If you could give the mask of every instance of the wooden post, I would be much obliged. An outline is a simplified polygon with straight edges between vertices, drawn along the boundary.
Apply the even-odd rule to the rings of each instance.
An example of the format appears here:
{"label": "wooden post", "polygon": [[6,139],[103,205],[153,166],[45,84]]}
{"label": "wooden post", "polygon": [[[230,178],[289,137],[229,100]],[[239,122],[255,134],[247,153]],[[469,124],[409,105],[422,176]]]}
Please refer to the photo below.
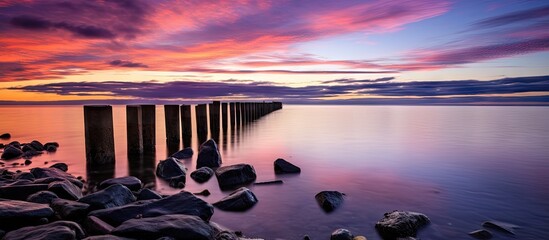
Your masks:
{"label": "wooden post", "polygon": [[144,152],[151,151],[155,151],[156,139],[156,127],[155,129],[156,121],[155,111],[156,107],[155,105],[141,105],[142,111],[142,122],[143,130],[142,128],[143,136],[143,144]]}
{"label": "wooden post", "polygon": [[179,145],[180,139],[180,120],[179,105],[164,105],[165,120],[166,140],[169,146],[170,145]]}
{"label": "wooden post", "polygon": [[210,127],[210,131],[212,135],[212,137],[216,134],[218,135],[220,128],[220,102],[218,101],[213,101],[213,103],[209,104]]}
{"label": "wooden post", "polygon": [[243,105],[239,102],[237,102],[235,108],[236,106],[235,110],[236,124],[237,128],[239,128],[241,123],[241,105]]}
{"label": "wooden post", "polygon": [[227,112],[228,108],[227,109],[228,105],[227,103],[223,103],[221,104],[222,122],[223,133],[227,132],[228,126],[228,116]]}
{"label": "wooden post", "polygon": [[86,155],[87,165],[95,167],[100,166],[114,166],[115,160],[114,137],[112,107],[103,105],[104,106],[84,106],[85,141],[86,145]]}
{"label": "wooden post", "polygon": [[140,106],[136,105],[126,105],[127,139],[127,147],[128,155],[139,155],[143,153],[143,144],[142,121],[142,110]]}
{"label": "wooden post", "polygon": [[230,125],[233,130],[236,124],[236,118],[235,105],[237,105],[233,102],[229,103],[230,120]]}
{"label": "wooden post", "polygon": [[200,104],[195,107],[196,116],[197,134],[200,140],[201,139],[205,139],[207,136],[208,130],[207,109],[207,105],[205,104]]}
{"label": "wooden post", "polygon": [[183,146],[187,147],[191,145],[192,132],[191,117],[191,106],[189,105],[181,105],[180,109],[181,117],[181,125]]}

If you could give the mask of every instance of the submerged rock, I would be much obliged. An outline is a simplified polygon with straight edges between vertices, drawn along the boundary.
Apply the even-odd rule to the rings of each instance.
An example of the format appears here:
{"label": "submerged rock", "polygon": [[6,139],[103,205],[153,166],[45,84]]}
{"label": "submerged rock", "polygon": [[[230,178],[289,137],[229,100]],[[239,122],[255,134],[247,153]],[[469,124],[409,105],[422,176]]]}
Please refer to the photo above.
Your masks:
{"label": "submerged rock", "polygon": [[190,176],[193,179],[197,182],[199,183],[203,183],[207,181],[213,176],[214,172],[211,168],[207,167],[202,167],[192,172]]}
{"label": "submerged rock", "polygon": [[3,239],[4,240],[38,240],[61,239],[65,240],[74,239],[81,239],[85,237],[85,234],[81,227],[76,223],[68,221],[58,221],[47,224],[38,226],[26,227],[15,230],[7,233]]}
{"label": "submerged rock", "polygon": [[482,224],[483,227],[495,229],[506,233],[512,234],[514,235],[515,234],[514,229],[519,228],[519,226],[513,224],[497,221],[487,221]]}
{"label": "submerged rock", "polygon": [[167,159],[159,162],[156,169],[156,176],[168,181],[172,187],[184,187],[186,182],[186,168],[175,158],[171,157]]}
{"label": "submerged rock", "polygon": [[353,235],[349,230],[345,229],[336,229],[331,235],[330,240],[353,240],[354,236]]}
{"label": "submerged rock", "polygon": [[241,187],[227,196],[215,203],[213,203],[214,206],[222,210],[229,211],[244,211],[249,209],[255,205],[258,201],[257,197],[256,197],[252,191],[245,187]]}
{"label": "submerged rock", "polygon": [[91,207],[91,209],[103,209],[121,206],[131,203],[136,201],[136,198],[131,191],[131,190],[124,186],[119,184],[115,184],[104,189],[88,195],[78,200],[80,202],[89,204]]}
{"label": "submerged rock", "polygon": [[316,194],[315,198],[317,202],[322,209],[327,212],[332,212],[342,204],[344,199],[343,198],[344,194],[337,191],[323,191]]}
{"label": "submerged rock", "polygon": [[255,170],[252,165],[246,164],[235,164],[237,165],[226,166],[218,168],[215,172],[220,188],[223,189],[234,188],[251,183],[256,180],[256,175]]}
{"label": "submerged rock", "polygon": [[9,145],[4,148],[4,151],[1,156],[2,159],[9,160],[17,158],[23,155],[23,151],[15,146]]}
{"label": "submerged rock", "polygon": [[40,191],[38,192],[33,194],[29,196],[26,200],[28,202],[40,203],[45,204],[49,204],[55,199],[59,198],[55,193],[48,191]]}
{"label": "submerged rock", "polygon": [[10,139],[11,138],[11,134],[9,133],[4,133],[0,135],[0,139]]}
{"label": "submerged rock", "polygon": [[133,191],[137,191],[141,189],[142,185],[142,184],[141,180],[135,177],[131,176],[127,176],[127,177],[114,178],[108,179],[104,181],[99,184],[99,189],[104,189],[108,187],[113,185],[118,184],[125,186],[131,190]]}
{"label": "submerged rock", "polygon": [[50,168],[56,168],[64,172],[67,172],[68,170],[68,165],[64,163],[56,163],[52,165],[51,164]]}
{"label": "submerged rock", "polygon": [[149,218],[133,219],[126,221],[112,231],[111,234],[118,236],[142,239],[157,239],[163,237],[169,237],[175,239],[210,240],[214,238],[216,232],[215,229],[199,217],[179,214],[177,215],[167,215]]}
{"label": "submerged rock", "polygon": [[220,166],[222,162],[222,159],[216,143],[213,139],[209,139],[200,146],[199,151],[197,162],[197,168],[205,167],[216,168]]}
{"label": "submerged rock", "polygon": [[185,159],[190,158],[192,157],[194,153],[192,148],[191,147],[187,147],[175,153],[170,156],[171,157],[178,159]]}
{"label": "submerged rock", "polygon": [[482,229],[474,231],[467,233],[471,236],[478,239],[490,239],[492,238],[492,234],[488,231],[484,229]]}
{"label": "submerged rock", "polygon": [[276,160],[275,159],[274,166],[275,173],[279,174],[288,173],[300,173],[301,171],[301,169],[293,164],[283,159],[280,158]]}
{"label": "submerged rock", "polygon": [[429,218],[423,214],[414,212],[398,211],[394,210],[396,211],[385,213],[383,218],[376,223],[375,227],[379,234],[384,238],[392,239],[402,237],[415,237],[417,233],[418,229],[422,228],[430,222]]}

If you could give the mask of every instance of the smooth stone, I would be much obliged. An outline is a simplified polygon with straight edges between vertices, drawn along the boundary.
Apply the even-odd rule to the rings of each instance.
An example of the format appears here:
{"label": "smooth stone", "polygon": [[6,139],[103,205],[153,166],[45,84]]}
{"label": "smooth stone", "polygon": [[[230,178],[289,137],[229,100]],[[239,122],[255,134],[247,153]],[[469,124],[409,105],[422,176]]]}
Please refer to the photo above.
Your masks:
{"label": "smooth stone", "polygon": [[212,139],[209,139],[200,146],[197,161],[197,169],[203,167],[205,167],[216,168],[220,166],[222,162],[222,158],[217,146],[216,142]]}
{"label": "smooth stone", "polygon": [[[18,200],[25,200],[31,195],[40,191],[47,190],[49,185],[45,184],[25,184],[23,185],[16,185],[4,186],[0,187],[0,197],[2,198]],[[25,180],[23,181],[27,181],[29,180]]]}
{"label": "smooth stone", "polygon": [[383,238],[387,238],[391,239],[401,237],[415,237],[417,233],[418,229],[422,228],[430,222],[429,218],[424,214],[413,212],[399,211],[394,211],[385,213],[383,218],[376,223],[375,227],[378,232]]}
{"label": "smooth stone", "polygon": [[111,234],[118,236],[145,239],[155,239],[163,237],[171,237],[175,239],[211,240],[215,237],[215,229],[202,219],[196,216],[184,215],[178,214],[176,215],[166,215],[148,218],[134,219],[129,220],[123,223],[112,231]]}
{"label": "smooth stone", "polygon": [[213,176],[214,172],[211,168],[207,167],[202,167],[198,169],[197,169],[191,173],[190,177],[199,183],[203,183],[207,181]]}
{"label": "smooth stone", "polygon": [[47,224],[38,226],[25,227],[7,233],[3,239],[4,240],[48,240],[55,239],[64,240],[81,239],[85,237],[85,234],[81,227],[76,223],[68,221],[58,221]]}
{"label": "smooth stone", "polygon": [[0,139],[10,139],[11,138],[11,134],[9,133],[4,133],[0,135]]}
{"label": "smooth stone", "polygon": [[316,194],[315,198],[317,202],[322,209],[327,212],[331,212],[333,211],[340,206],[343,202],[344,198],[343,199],[344,194],[340,192],[336,191],[323,191]]}
{"label": "smooth stone", "polygon": [[114,228],[114,227],[94,216],[88,216],[85,220],[83,224],[84,227],[88,234],[93,235],[103,235],[111,233]]}
{"label": "smooth stone", "polygon": [[187,147],[175,153],[170,156],[171,157],[178,159],[185,159],[190,158],[192,157],[194,153],[192,148],[191,147]]}
{"label": "smooth stone", "polygon": [[514,235],[515,235],[514,229],[519,228],[521,228],[518,226],[513,224],[497,221],[487,221],[482,224],[483,227],[495,229],[500,231]]}
{"label": "smooth stone", "polygon": [[21,143],[18,141],[13,141],[8,144],[9,145],[15,147],[19,149],[21,149]]}
{"label": "smooth stone", "polygon": [[491,239],[493,235],[488,231],[484,229],[481,229],[479,230],[474,231],[467,233],[471,236],[478,239]]}
{"label": "smooth stone", "polygon": [[50,145],[46,147],[45,146],[45,150],[48,152],[55,152],[57,151],[57,147],[53,146],[54,145]]}
{"label": "smooth stone", "polygon": [[68,165],[64,163],[56,163],[52,165],[48,168],[55,168],[60,170],[64,172],[67,172],[68,170]]}
{"label": "smooth stone", "polygon": [[49,183],[48,187],[48,191],[50,191],[54,193],[61,198],[71,200],[77,200],[81,198],[82,196],[82,190],[70,182],[66,180],[62,181],[58,181]]}
{"label": "smooth stone", "polygon": [[188,192],[182,190],[182,192],[157,200],[151,200],[141,201],[117,207],[106,209],[93,211],[88,215],[97,217],[113,226],[118,226],[122,223],[137,216],[147,218],[170,214],[184,214],[197,216],[208,222],[214,211],[213,206],[199,198]]}
{"label": "smooth stone", "polygon": [[80,202],[89,204],[92,210],[103,209],[121,206],[131,203],[136,201],[136,198],[131,191],[131,190],[124,186],[119,184],[115,184],[108,187],[104,189],[88,195],[78,200]]}
{"label": "smooth stone", "polygon": [[251,208],[259,201],[253,192],[247,188],[241,187],[227,196],[217,202],[213,203],[214,206],[222,210],[229,211],[243,211],[247,210]]}
{"label": "smooth stone", "polygon": [[256,180],[256,175],[255,170],[252,165],[246,164],[237,164],[229,166],[219,167],[215,172],[219,185],[221,189],[235,188],[244,185],[248,184]]}
{"label": "smooth stone", "polygon": [[138,201],[142,200],[161,199],[162,199],[162,196],[158,193],[150,189],[144,188],[135,195]]}
{"label": "smooth stone", "polygon": [[54,199],[50,205],[51,207],[62,219],[67,220],[79,221],[85,218],[85,216],[89,213],[90,209],[90,205],[88,204],[78,202],[64,199]]}
{"label": "smooth stone", "polygon": [[279,174],[288,173],[300,173],[301,171],[301,169],[293,164],[283,159],[280,158],[274,161],[274,167],[275,173]]}
{"label": "smooth stone", "polygon": [[158,164],[156,170],[156,176],[168,181],[172,187],[179,187],[180,183],[184,185],[186,182],[186,170],[182,163],[175,158],[171,157],[165,160],[161,160]]}
{"label": "smooth stone", "polygon": [[36,140],[35,140],[30,143],[30,146],[37,151],[43,151],[44,149],[44,145],[40,142]]}
{"label": "smooth stone", "polygon": [[9,160],[17,158],[23,155],[23,151],[20,149],[11,145],[7,145],[9,146],[5,147],[3,152],[1,156],[1,159]]}
{"label": "smooth stone", "polygon": [[131,190],[133,191],[137,191],[141,189],[142,185],[142,184],[141,180],[135,177],[131,176],[126,176],[128,177],[111,178],[104,181],[99,184],[99,189],[104,189],[108,187],[113,185],[118,184],[125,186]]}
{"label": "smooth stone", "polygon": [[55,199],[59,198],[56,194],[50,191],[40,191],[38,192],[33,194],[29,196],[26,200],[28,202],[38,203],[45,204],[49,204]]}
{"label": "smooth stone", "polygon": [[37,179],[42,178],[57,178],[64,179],[69,181],[76,186],[80,188],[84,187],[83,186],[83,183],[72,175],[61,170],[57,168],[34,168],[30,170],[31,172]]}
{"label": "smooth stone", "polygon": [[16,180],[23,180],[23,179],[27,180],[31,180],[31,181],[35,179],[34,175],[28,172],[19,172],[21,173],[17,173],[13,175],[13,179]]}
{"label": "smooth stone", "polygon": [[354,236],[353,235],[349,230],[345,229],[336,229],[331,235],[330,240],[353,240]]}
{"label": "smooth stone", "polygon": [[5,230],[12,229],[14,228],[42,223],[42,219],[52,217],[55,212],[46,204],[34,203],[16,200],[10,200],[0,199],[0,226]]}

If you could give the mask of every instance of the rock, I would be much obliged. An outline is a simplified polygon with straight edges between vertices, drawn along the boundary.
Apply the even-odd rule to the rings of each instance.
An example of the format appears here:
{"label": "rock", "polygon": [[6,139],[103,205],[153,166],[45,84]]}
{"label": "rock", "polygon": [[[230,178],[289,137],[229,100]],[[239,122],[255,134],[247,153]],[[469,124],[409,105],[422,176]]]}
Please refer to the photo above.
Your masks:
{"label": "rock", "polygon": [[48,205],[15,200],[10,200],[0,199],[0,226],[6,230],[23,226],[27,226],[35,224],[41,223],[43,218],[48,218],[53,216],[54,212]]}
{"label": "rock", "polygon": [[85,218],[88,213],[90,209],[90,205],[88,204],[78,202],[64,199],[54,199],[50,205],[51,207],[62,219],[67,220],[79,221]]}
{"label": "rock", "polygon": [[68,170],[68,165],[64,163],[56,163],[52,165],[51,164],[50,168],[55,168],[60,170],[64,172],[67,172]]}
{"label": "rock", "polygon": [[376,223],[375,227],[379,234],[384,238],[391,239],[401,237],[415,237],[417,233],[418,229],[422,228],[430,222],[429,218],[423,214],[414,212],[398,211],[397,210],[387,213],[385,213],[383,218]]}
{"label": "rock", "polygon": [[221,231],[213,238],[216,240],[238,240],[240,239],[235,233],[228,231]]}
{"label": "rock", "polygon": [[185,159],[190,158],[192,157],[194,153],[191,147],[188,147],[175,153],[170,156],[171,157],[178,159]]}
{"label": "rock", "polygon": [[303,240],[311,240],[311,239],[308,235],[304,235]]}
{"label": "rock", "polygon": [[35,140],[31,142],[30,145],[31,147],[37,151],[43,151],[44,149],[44,145],[40,142]]}
{"label": "rock", "polygon": [[8,144],[9,145],[15,147],[19,149],[21,149],[21,143],[17,141],[13,141]]}
{"label": "rock", "polygon": [[44,148],[47,148],[49,146],[53,146],[57,148],[59,147],[59,144],[56,142],[48,142],[44,144]]}
{"label": "rock", "polygon": [[69,181],[76,186],[80,188],[82,188],[83,187],[83,183],[70,174],[67,173],[57,168],[34,168],[30,170],[33,175],[38,179],[39,178],[51,178],[49,177],[55,178],[64,179]]}
{"label": "rock", "polygon": [[30,174],[32,173],[26,172],[19,172],[21,173],[17,173],[13,175],[13,179],[16,180],[23,180],[23,179],[27,180],[31,180],[31,181],[35,179],[34,175]]}
{"label": "rock", "polygon": [[[109,235],[99,235],[95,236],[91,236],[84,239],[82,240],[136,240],[132,238],[117,237],[119,236]],[[160,239],[155,239],[158,240]]]}
{"label": "rock", "polygon": [[133,191],[137,191],[141,189],[142,185],[142,184],[141,180],[135,177],[131,176],[127,176],[127,177],[114,178],[108,179],[104,181],[99,184],[99,189],[104,189],[108,187],[113,185],[118,184],[125,186],[131,190]]}
{"label": "rock", "polygon": [[40,191],[38,192],[33,194],[29,196],[26,200],[28,202],[38,203],[45,204],[49,204],[55,199],[59,198],[56,194],[50,191]]}
{"label": "rock", "polygon": [[293,164],[283,159],[280,158],[274,161],[274,167],[275,173],[279,174],[288,173],[300,173],[301,171],[301,169]]}
{"label": "rock", "polygon": [[487,221],[482,224],[483,227],[495,229],[503,232],[515,235],[514,229],[519,228],[521,228],[518,226],[513,224],[497,221]]}
{"label": "rock", "polygon": [[170,182],[170,186],[175,187],[180,186],[180,183],[184,185],[186,181],[186,171],[183,165],[175,158],[171,157],[167,159],[159,162],[156,169],[156,175],[161,178]]}
{"label": "rock", "polygon": [[209,139],[200,146],[199,151],[197,162],[197,169],[206,166],[204,167],[216,168],[220,166],[222,162],[222,159],[216,143],[213,139]]}
{"label": "rock", "polygon": [[[47,184],[26,184],[22,185],[16,185],[4,186],[0,187],[0,196],[3,198],[8,199],[21,200],[25,200],[31,195],[40,191],[47,190],[48,186]],[[27,181],[29,180],[24,180]]]}
{"label": "rock", "polygon": [[353,240],[354,236],[353,235],[349,230],[345,229],[336,229],[331,235],[330,240]]}
{"label": "rock", "polygon": [[156,192],[152,190],[145,188],[138,192],[136,196],[138,201],[143,200],[160,199],[162,198],[162,196]]}
{"label": "rock", "polygon": [[244,211],[249,209],[255,205],[258,201],[257,198],[252,191],[245,187],[241,187],[219,201],[212,204],[216,207],[222,210],[229,211]]}
{"label": "rock", "polygon": [[47,145],[49,146],[45,147],[45,150],[48,152],[55,152],[57,151],[57,147],[52,145]]}
{"label": "rock", "polygon": [[89,235],[102,235],[111,233],[114,228],[114,227],[94,216],[88,216],[84,222],[84,227]]}
{"label": "rock", "polygon": [[11,134],[9,133],[4,133],[0,135],[0,139],[10,139],[11,138]]}
{"label": "rock", "polygon": [[61,198],[71,200],[77,200],[81,198],[82,196],[82,190],[70,182],[66,180],[62,181],[58,181],[49,183],[48,188],[48,190],[54,193]]}
{"label": "rock", "polygon": [[199,183],[203,183],[207,181],[213,176],[214,172],[211,168],[207,167],[202,167],[192,172],[190,176],[193,179],[197,182]]}
{"label": "rock", "polygon": [[208,222],[214,211],[212,206],[189,192],[183,191],[182,192],[157,200],[150,200],[137,202],[118,207],[93,211],[88,215],[97,217],[113,226],[118,226],[123,222],[138,216],[145,218],[156,217],[161,215],[174,214],[184,214],[197,216]]}
{"label": "rock", "polygon": [[4,148],[4,151],[1,156],[2,159],[9,160],[17,158],[23,155],[23,151],[20,149],[11,145],[8,145],[8,146]]}
{"label": "rock", "polygon": [[197,216],[179,215],[167,215],[149,218],[133,219],[126,221],[112,231],[113,235],[125,237],[145,239],[155,239],[163,237],[171,237],[175,239],[212,240],[215,235],[215,229]]}
{"label": "rock", "polygon": [[343,198],[344,194],[337,191],[322,191],[315,195],[315,198],[317,202],[322,209],[327,212],[332,212],[342,204],[344,199]]}
{"label": "rock", "polygon": [[25,227],[7,233],[3,239],[4,240],[42,240],[57,239],[62,240],[77,239],[81,239],[85,237],[85,233],[77,223],[66,221],[58,221],[47,224],[38,226]]}
{"label": "rock", "polygon": [[32,164],[32,161],[30,159],[26,159],[24,163],[24,165],[28,165]]}
{"label": "rock", "polygon": [[492,237],[492,233],[484,229],[481,229],[479,230],[474,231],[467,233],[471,236],[478,239],[491,239]]}
{"label": "rock", "polygon": [[0,229],[0,239],[1,239],[5,236],[6,232]]}
{"label": "rock", "polygon": [[193,194],[195,195],[208,196],[212,193],[208,192],[210,191],[206,189],[200,192],[194,193]]}
{"label": "rock", "polygon": [[283,184],[283,181],[281,180],[270,180],[272,181],[257,182],[253,184],[256,185],[266,185],[279,184]]}
{"label": "rock", "polygon": [[215,172],[219,185],[221,189],[234,188],[251,183],[251,182],[255,181],[256,177],[255,169],[251,165],[247,164],[235,164],[237,165],[226,166],[218,168]]}
{"label": "rock", "polygon": [[32,151],[36,151],[36,149],[35,149],[29,144],[23,144],[21,150],[24,152]]}
{"label": "rock", "polygon": [[98,209],[103,209],[121,206],[131,203],[136,201],[136,198],[131,191],[131,190],[124,186],[119,184],[115,184],[108,187],[104,189],[88,195],[78,200],[80,202],[89,204],[93,210]]}
{"label": "rock", "polygon": [[[24,151],[22,156],[21,154],[21,157],[26,158],[31,158],[38,155],[41,155],[43,152],[32,149],[31,150],[25,151]],[[32,163],[31,161],[29,164]]]}

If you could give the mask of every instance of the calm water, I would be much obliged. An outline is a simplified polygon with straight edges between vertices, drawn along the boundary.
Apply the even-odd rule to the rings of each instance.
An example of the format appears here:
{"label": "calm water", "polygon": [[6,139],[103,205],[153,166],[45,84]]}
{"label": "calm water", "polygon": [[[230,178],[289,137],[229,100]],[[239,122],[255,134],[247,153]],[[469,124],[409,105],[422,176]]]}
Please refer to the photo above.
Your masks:
{"label": "calm water", "polygon": [[[300,239],[306,233],[314,239],[328,239],[332,230],[343,227],[370,239],[380,239],[373,226],[387,211],[396,209],[422,212],[431,218],[432,224],[418,234],[423,239],[472,239],[466,233],[481,228],[481,222],[488,220],[498,220],[521,226],[515,238],[493,231],[496,239],[547,239],[549,231],[549,107],[463,107],[423,106],[287,106],[235,131],[231,129],[219,141],[224,164],[248,163],[254,166],[258,174],[258,181],[278,179],[285,180],[283,185],[249,186],[259,199],[259,203],[246,213],[233,213],[216,210],[212,220],[232,229],[239,230],[250,236],[262,236],[268,239]],[[4,143],[14,140],[26,142],[36,139],[43,142],[56,141],[62,145],[57,152],[35,157],[29,167],[48,166],[55,162],[69,163],[69,171],[90,181],[98,181],[95,176],[86,173],[83,110],[81,106],[28,106],[22,107],[0,106],[0,132],[10,132],[13,139],[0,141]],[[153,156],[129,161],[126,153],[125,106],[114,106],[116,162],[115,176],[136,175],[144,181],[155,183],[158,191],[167,194],[179,192],[154,177],[154,169],[157,161],[164,159],[168,153],[165,142],[163,107],[157,107],[157,149]],[[345,203],[332,214],[325,214],[315,202],[314,195],[321,190],[337,190],[348,194]],[[213,203],[229,193],[219,191],[215,177],[205,184],[198,184],[188,177],[186,190],[193,192],[209,189],[212,194],[203,200]],[[300,175],[275,176],[272,164],[276,158],[284,158],[303,168]],[[194,158],[185,162],[189,172],[195,169],[198,141],[193,138]]]}

